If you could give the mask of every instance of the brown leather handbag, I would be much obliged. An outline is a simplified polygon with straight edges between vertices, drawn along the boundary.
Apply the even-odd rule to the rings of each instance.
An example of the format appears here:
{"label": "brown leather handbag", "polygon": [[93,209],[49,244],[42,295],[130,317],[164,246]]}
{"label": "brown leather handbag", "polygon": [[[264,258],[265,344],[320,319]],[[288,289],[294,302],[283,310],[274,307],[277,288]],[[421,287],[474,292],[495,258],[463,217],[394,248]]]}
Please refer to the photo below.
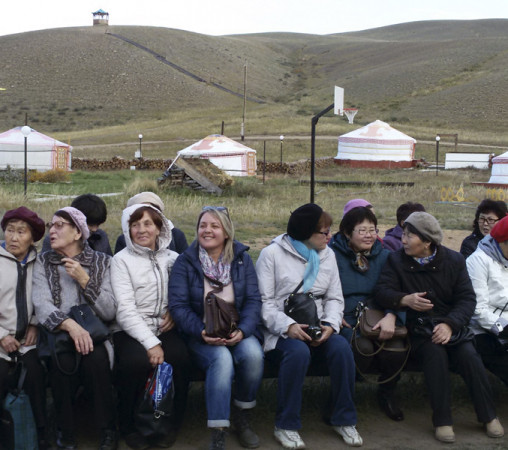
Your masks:
{"label": "brown leather handbag", "polygon": [[231,337],[231,333],[237,330],[237,326],[239,321],[239,316],[234,304],[227,302],[215,294],[222,292],[223,288],[223,284],[215,280],[207,278],[214,284],[219,286],[208,292],[205,298],[205,332],[207,336],[228,339]]}
{"label": "brown leather handbag", "polygon": [[[365,307],[360,311],[359,322],[359,330],[362,336],[371,339],[379,339],[380,333],[380,329],[373,330],[373,328],[385,315],[384,311]],[[407,328],[404,326],[396,326],[394,333],[393,338],[405,338],[408,332]]]}

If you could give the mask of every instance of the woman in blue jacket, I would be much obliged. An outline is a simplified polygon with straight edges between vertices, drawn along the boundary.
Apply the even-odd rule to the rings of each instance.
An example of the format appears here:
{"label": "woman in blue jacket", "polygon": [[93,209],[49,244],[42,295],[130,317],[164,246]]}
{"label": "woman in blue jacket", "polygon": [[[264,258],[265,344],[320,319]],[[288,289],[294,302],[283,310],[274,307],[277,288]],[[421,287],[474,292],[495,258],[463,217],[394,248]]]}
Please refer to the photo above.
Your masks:
{"label": "woman in blue jacket", "polygon": [[[335,254],[342,286],[345,304],[341,333],[347,340],[351,341],[353,329],[357,322],[360,304],[382,310],[373,302],[374,288],[378,280],[382,268],[390,252],[384,248],[381,242],[377,238],[377,218],[371,210],[364,207],[351,209],[342,219],[339,233],[335,234],[329,244]],[[375,366],[380,373],[378,395],[378,400],[380,407],[390,419],[397,421],[403,420],[404,416],[396,401],[395,392],[395,387],[400,376],[395,375],[403,365],[407,355],[406,342],[402,339],[394,339],[393,334],[397,318],[400,325],[405,319],[403,312],[394,313],[387,310],[384,317],[376,326],[380,331],[380,339],[385,341],[385,350],[379,350],[371,340],[358,336],[353,347],[356,363],[361,371],[367,371],[371,365]],[[357,351],[357,347],[361,349],[361,354]]]}
{"label": "woman in blue jacket", "polygon": [[[255,269],[250,257],[247,253],[248,247],[234,240],[234,228],[226,207],[204,207],[198,219],[197,228],[197,238],[185,252],[178,257],[173,267],[169,283],[169,301],[170,313],[187,342],[195,362],[206,374],[205,388],[208,417],[208,425],[212,430],[210,449],[225,449],[226,430],[230,424],[230,403],[233,379],[236,385],[233,394],[234,411],[232,417],[233,426],[243,447],[250,448],[259,447],[259,439],[250,426],[249,411],[256,405],[256,395],[263,375],[263,351],[255,333],[260,320],[261,302]],[[232,332],[227,339],[208,336],[205,331],[204,314],[204,301],[207,294],[214,289],[221,289],[218,295],[227,302],[233,303],[239,315],[238,329]]]}

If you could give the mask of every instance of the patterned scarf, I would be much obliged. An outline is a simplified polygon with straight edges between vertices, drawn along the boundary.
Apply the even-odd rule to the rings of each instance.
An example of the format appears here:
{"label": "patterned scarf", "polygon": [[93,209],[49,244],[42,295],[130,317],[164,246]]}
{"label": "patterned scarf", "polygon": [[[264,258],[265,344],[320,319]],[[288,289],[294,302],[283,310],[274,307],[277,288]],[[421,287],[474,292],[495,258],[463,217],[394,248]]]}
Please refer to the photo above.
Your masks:
{"label": "patterned scarf", "polygon": [[363,274],[369,270],[369,262],[367,256],[370,255],[370,251],[363,251],[359,252],[354,252],[355,254],[355,259],[352,261],[354,269]]}
{"label": "patterned scarf", "polygon": [[288,236],[291,243],[294,248],[307,262],[304,274],[303,292],[305,293],[309,291],[312,287],[317,277],[319,271],[320,261],[319,256],[316,250],[308,248],[303,242],[294,239]]}
{"label": "patterned scarf", "polygon": [[[209,279],[216,280],[221,283],[225,286],[231,282],[231,263],[225,263],[223,259],[224,256],[223,251],[218,259],[217,263],[209,256],[205,249],[198,245],[199,252],[199,258],[203,272]],[[212,281],[211,284],[217,287],[219,285],[214,285]]]}
{"label": "patterned scarf", "polygon": [[421,258],[413,257],[414,260],[421,265],[423,265],[427,264],[432,261],[435,257],[437,253],[437,248],[436,248],[432,255],[431,255],[424,257]]}
{"label": "patterned scarf", "polygon": [[[90,280],[87,285],[87,289],[83,293],[86,300],[93,304],[100,293],[103,277],[109,266],[111,257],[103,253],[92,250],[88,243],[85,242],[83,250],[80,254],[76,255],[73,259],[81,264],[81,266],[88,268],[88,273]],[[63,264],[62,260],[63,256],[53,251],[49,251],[40,255],[41,261],[44,267],[54,304],[59,308],[61,305],[61,294],[60,275],[58,271],[58,266]]]}

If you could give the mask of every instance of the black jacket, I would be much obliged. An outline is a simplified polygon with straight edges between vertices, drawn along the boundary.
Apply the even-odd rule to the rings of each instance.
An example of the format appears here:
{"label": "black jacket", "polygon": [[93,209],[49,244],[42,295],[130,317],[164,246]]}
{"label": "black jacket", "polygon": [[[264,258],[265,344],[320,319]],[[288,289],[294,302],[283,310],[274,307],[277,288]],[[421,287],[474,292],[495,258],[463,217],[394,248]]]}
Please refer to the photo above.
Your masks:
{"label": "black jacket", "polygon": [[468,324],[474,312],[476,304],[476,297],[466,267],[465,261],[462,255],[443,246],[439,246],[435,258],[428,264],[422,266],[411,257],[406,255],[403,248],[390,254],[385,265],[382,270],[375,291],[375,298],[380,305],[386,308],[398,309],[402,298],[406,295],[418,292],[427,292],[425,298],[431,300],[434,306],[432,310],[424,313],[407,308],[407,318],[406,322],[409,326],[416,321],[418,317],[427,316],[438,317],[450,326],[454,334],[463,326]]}
{"label": "black jacket", "polygon": [[472,234],[466,237],[463,241],[461,245],[460,252],[464,257],[464,258],[468,258],[476,250],[479,243],[483,238],[484,236],[473,233]]}

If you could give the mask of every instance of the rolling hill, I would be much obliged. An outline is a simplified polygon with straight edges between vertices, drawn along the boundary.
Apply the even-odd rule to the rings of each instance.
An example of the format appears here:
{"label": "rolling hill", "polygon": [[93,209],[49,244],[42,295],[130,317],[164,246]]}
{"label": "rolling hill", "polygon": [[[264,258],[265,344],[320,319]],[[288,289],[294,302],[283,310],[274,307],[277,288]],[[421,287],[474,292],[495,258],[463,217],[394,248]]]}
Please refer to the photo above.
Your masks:
{"label": "rolling hill", "polygon": [[[287,115],[287,121],[296,115],[308,118],[333,102],[333,85],[346,88],[346,106],[359,106],[364,123],[377,119],[417,126],[451,127],[463,130],[505,131],[508,107],[508,19],[469,21],[428,21],[403,24],[357,32],[321,36],[289,33],[270,33],[214,37],[179,30],[151,27],[91,27],[65,28],[24,33],[0,37],[0,87],[6,90],[0,92],[0,131],[21,124],[28,113],[30,125],[46,132],[66,132],[153,120],[177,120],[182,111],[213,115],[217,109],[238,111],[242,104],[244,63],[247,63],[249,108],[255,107],[270,118],[270,110]],[[269,122],[258,133],[271,133]]]}

